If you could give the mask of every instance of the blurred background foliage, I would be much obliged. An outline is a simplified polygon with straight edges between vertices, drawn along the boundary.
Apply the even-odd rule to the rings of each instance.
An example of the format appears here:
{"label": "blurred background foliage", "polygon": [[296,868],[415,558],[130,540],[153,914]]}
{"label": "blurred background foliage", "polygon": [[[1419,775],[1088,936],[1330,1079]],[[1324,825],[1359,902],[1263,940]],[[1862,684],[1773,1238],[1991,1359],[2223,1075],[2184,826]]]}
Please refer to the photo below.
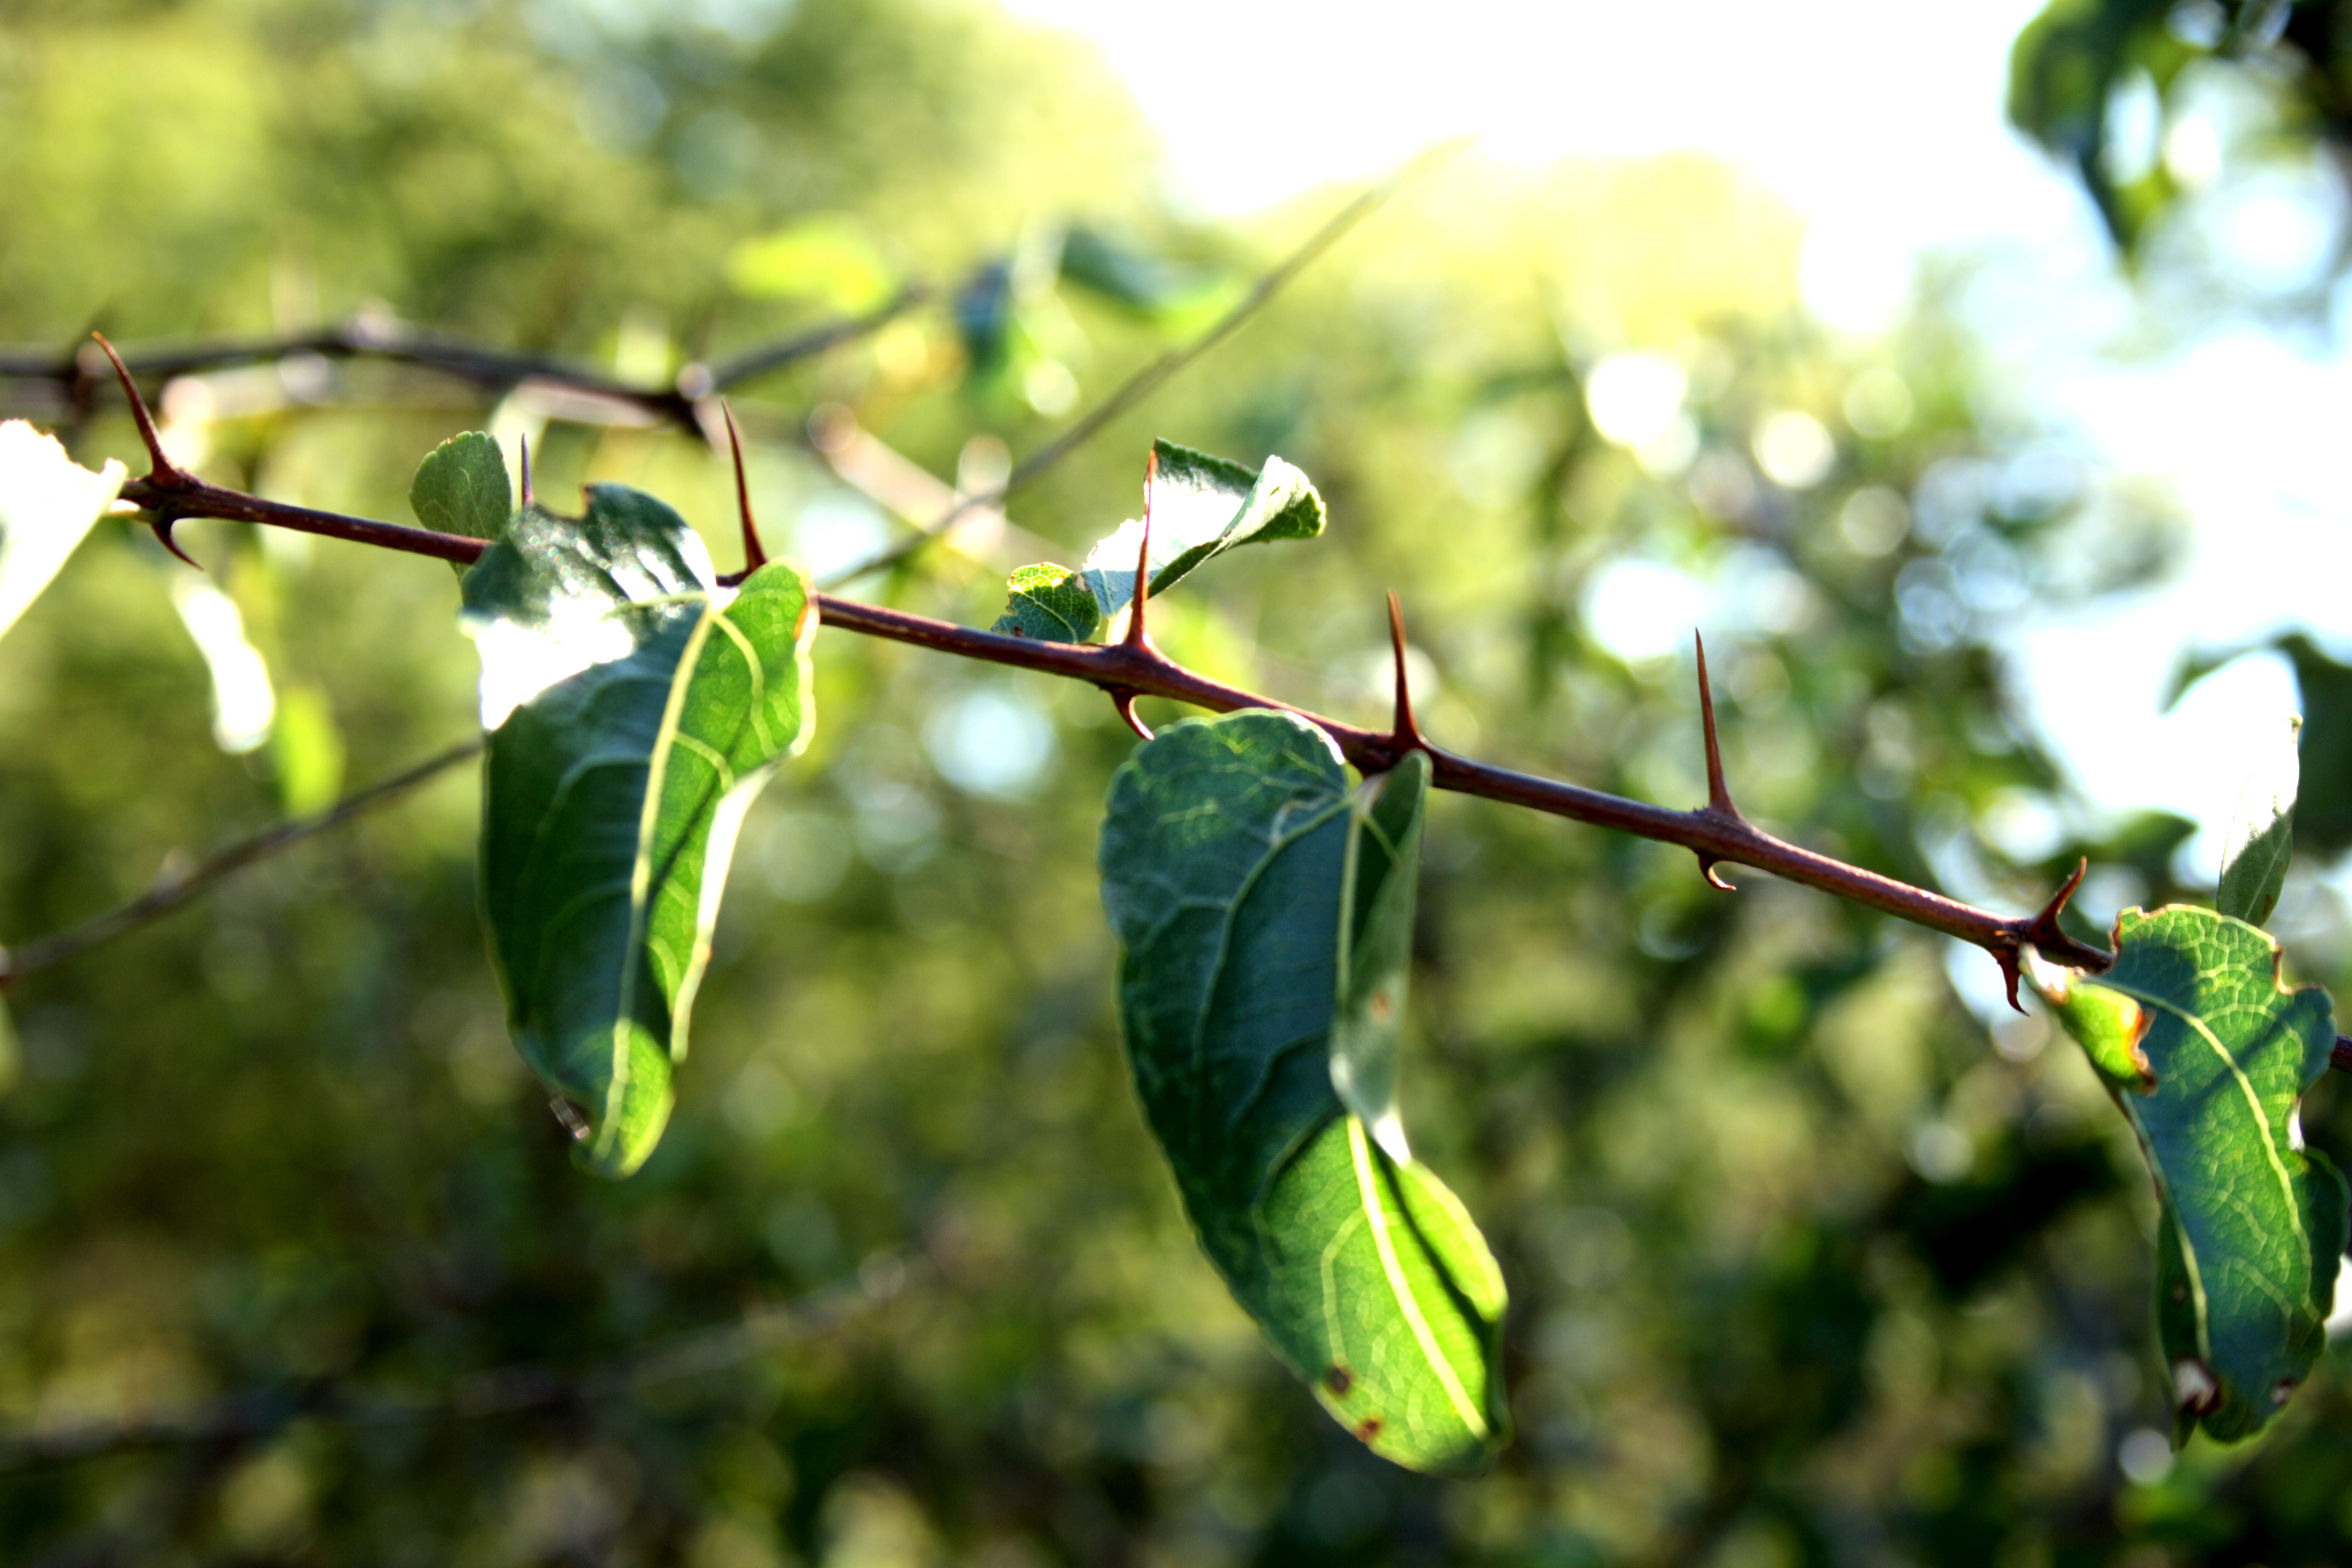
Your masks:
{"label": "blurred background foliage", "polygon": [[[819,641],[819,737],[749,822],[670,1135],[634,1181],[589,1179],[509,1047],[472,903],[476,784],[465,770],[131,938],[16,985],[0,1119],[0,1536],[12,1563],[2326,1563],[2352,1552],[2352,1389],[2332,1360],[2261,1441],[2168,1458],[2147,1299],[2152,1201],[2127,1133],[2074,1051],[2000,1006],[1989,958],[1759,878],[1725,897],[1664,848],[1450,796],[1433,806],[1405,1100],[1417,1147],[1477,1214],[1510,1279],[1509,1373],[1521,1437],[1486,1479],[1444,1484],[1370,1459],[1279,1369],[1195,1250],[1125,1082],[1092,855],[1105,784],[1132,742],[1098,694],[829,633]],[[1203,671],[1361,722],[1386,713],[1381,589],[1404,590],[1423,721],[1439,743],[1667,804],[1704,798],[1688,627],[1706,618],[1740,805],[1783,834],[1957,895],[2025,909],[2087,852],[2086,922],[2177,896],[2178,818],[2103,819],[2055,771],[2003,688],[2002,636],[2027,604],[2116,594],[2163,573],[2180,530],[2165,500],[2019,417],[1947,303],[1964,269],[1923,275],[1909,319],[1876,342],[1832,335],[1800,308],[1793,216],[1734,174],[1694,159],[1514,172],[1471,158],[1410,188],[1210,358],[948,548],[853,591],[985,626],[1012,564],[1076,556],[1134,508],[1149,437],[1304,466],[1331,504],[1326,539],[1223,559],[1160,607],[1162,643]],[[107,0],[65,7],[0,4],[0,337],[66,353],[88,326],[149,341],[398,320],[573,358],[639,385],[925,289],[889,323],[743,389],[754,491],[771,540],[821,573],[860,559],[961,477],[975,487],[1229,303],[1340,196],[1218,226],[1163,199],[1149,130],[1086,54],[969,0]],[[118,902],[211,847],[391,773],[472,731],[475,663],[441,567],[330,542],[196,522],[197,580],[131,525],[107,525],[0,648],[0,931],[20,941]],[[177,378],[162,395],[173,449],[219,480],[401,521],[415,460],[459,428],[530,437],[542,496],[615,479],[666,495],[736,562],[727,471],[702,439],[524,384],[495,397],[425,370],[295,356]],[[85,461],[136,450],[117,403],[36,378],[0,384],[11,411],[66,427]],[[2303,978],[2345,979],[2341,919],[2305,875],[2280,918]],[[684,1333],[748,1321],[774,1342],[702,1374],[620,1379]],[[938,477],[845,480],[805,436],[814,411]],[[2315,1143],[2352,1153],[2352,1110],[2324,1086],[2304,1113]],[[2128,28],[2061,85],[2096,104]],[[816,1292],[826,1310],[794,1333],[757,1314]]]}
{"label": "blurred background foliage", "polygon": [[[2352,166],[2352,6],[2340,0],[2053,0],[2020,36],[2012,53],[2009,113],[2015,125],[2074,165],[2124,254],[2153,276],[2158,295],[2175,306],[2259,308],[2286,318],[2321,311],[2352,240],[2342,216],[2342,186]],[[2297,285],[2287,281],[2312,249],[2332,252],[2335,265],[2310,268]]]}

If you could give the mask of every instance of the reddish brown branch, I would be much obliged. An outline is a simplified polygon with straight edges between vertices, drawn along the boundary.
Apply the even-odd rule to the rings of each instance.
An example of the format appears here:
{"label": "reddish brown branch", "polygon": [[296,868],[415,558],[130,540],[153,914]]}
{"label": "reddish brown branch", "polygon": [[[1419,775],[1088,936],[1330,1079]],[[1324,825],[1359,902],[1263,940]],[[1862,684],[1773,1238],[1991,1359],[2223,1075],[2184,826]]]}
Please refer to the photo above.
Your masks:
{"label": "reddish brown branch", "polygon": [[[2068,967],[2104,971],[2113,956],[2063,931],[2056,918],[2073,882],[2034,916],[2006,918],[1782,840],[1712,805],[1681,812],[1455,756],[1420,742],[1432,757],[1436,787],[1556,815],[1689,849],[1706,864],[1743,864],[1984,947],[2010,972],[2025,945]],[[1349,762],[1365,773],[1386,772],[1415,743],[1399,733],[1367,731],[1200,676],[1171,661],[1142,637],[1105,645],[1061,644],[982,630],[821,593],[816,597],[823,625],[971,658],[1086,681],[1118,697],[1156,696],[1217,711],[1267,709],[1298,713],[1328,733]],[[277,525],[448,560],[470,562],[485,546],[477,540],[262,501],[182,478],[181,485],[158,487],[152,478],[124,488],[133,500],[153,493],[179,516],[217,515]]]}

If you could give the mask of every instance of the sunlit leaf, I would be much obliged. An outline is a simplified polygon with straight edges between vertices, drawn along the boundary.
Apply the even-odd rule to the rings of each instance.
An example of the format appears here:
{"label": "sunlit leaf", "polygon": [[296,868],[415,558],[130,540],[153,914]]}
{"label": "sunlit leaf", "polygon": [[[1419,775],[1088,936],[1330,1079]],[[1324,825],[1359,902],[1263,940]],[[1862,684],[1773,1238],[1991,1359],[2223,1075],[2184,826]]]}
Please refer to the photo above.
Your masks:
{"label": "sunlit leaf", "polygon": [[807,649],[816,624],[810,587],[796,568],[776,563],[754,572],[733,594],[717,587],[707,552],[681,518],[653,498],[616,486],[593,486],[583,519],[526,509],[464,580],[464,621],[481,650],[486,748],[481,889],[519,1050],[543,1081],[587,1114],[580,1154],[593,1168],[617,1176],[635,1170],[657,1142],[672,1103],[670,1064],[685,1055],[690,1014],[742,814],[776,764],[806,743],[812,720]]}
{"label": "sunlit leaf", "polygon": [[[479,431],[463,433],[442,443],[425,458],[415,473],[409,494],[411,509],[423,527],[491,542],[502,536],[514,509],[510,481],[499,445],[490,435]],[[456,566],[461,576],[466,568]]]}
{"label": "sunlit leaf", "polygon": [[270,739],[276,721],[278,705],[274,684],[266,659],[247,637],[243,616],[236,601],[205,578],[193,574],[174,575],[170,592],[184,626],[205,662],[212,681],[215,741],[225,752],[238,756],[257,750]]}
{"label": "sunlit leaf", "polygon": [[1021,567],[1008,578],[1008,608],[992,628],[997,632],[1037,639],[1075,644],[1093,641],[1103,618],[1093,596],[1075,571],[1063,566],[1043,563]]}
{"label": "sunlit leaf", "polygon": [[[1162,593],[1213,556],[1241,544],[1317,536],[1325,525],[1325,505],[1303,472],[1278,458],[1271,458],[1257,474],[1236,464],[1161,440],[1154,443],[1158,471],[1151,488],[1150,592]],[[1105,619],[1125,607],[1132,597],[1142,522],[1133,519],[1094,546],[1079,572]]]}
{"label": "sunlit leaf", "polygon": [[1403,1007],[1416,852],[1429,765],[1421,754],[1349,794],[1340,759],[1324,732],[1293,715],[1255,710],[1175,725],[1139,749],[1115,777],[1100,850],[1106,907],[1122,946],[1118,990],[1124,1030],[1140,1098],[1204,1250],[1284,1359],[1341,1423],[1384,1458],[1421,1469],[1475,1472],[1501,1444],[1508,1428],[1498,1363],[1504,1284],[1475,1226],[1447,1189],[1407,1154],[1391,1103],[1397,1019]]}
{"label": "sunlit leaf", "polygon": [[2303,719],[2298,745],[2300,780],[2294,819],[2294,839],[2305,853],[2331,858],[2352,844],[2352,666],[2342,662],[2300,630],[2262,643],[2190,653],[2168,678],[2161,705],[2168,709],[2192,686],[2249,653],[2267,649],[2285,657],[2294,671]]}
{"label": "sunlit leaf", "polygon": [[2325,1156],[2303,1148],[2296,1111],[2301,1096],[2326,1070],[2335,1037],[2331,1001],[2317,986],[2289,992],[2280,984],[2278,945],[2255,927],[2210,910],[2179,906],[2118,917],[2116,962],[2102,975],[2037,969],[2035,987],[2085,1050],[2139,1138],[2160,1195],[2157,1320],[2178,1405],[2176,1442],[2200,1426],[2216,1439],[2236,1440],[2261,1429],[2306,1377],[2321,1350],[2347,1228],[2346,1183]]}
{"label": "sunlit leaf", "polygon": [[804,218],[773,233],[740,241],[729,255],[725,268],[728,283],[739,293],[754,298],[803,300],[844,314],[862,313],[879,306],[897,285],[894,270],[862,222],[846,214],[826,214]]}
{"label": "sunlit leaf", "polygon": [[110,459],[95,474],[73,463],[61,444],[25,421],[0,422],[0,636],[4,636],[45,589],[99,519],[114,500],[127,474],[122,465]]}
{"label": "sunlit leaf", "polygon": [[2216,902],[2219,912],[2258,925],[2267,919],[2278,900],[2291,856],[2294,816],[2300,773],[2298,742],[2302,720],[2291,717],[2256,757],[2224,839]]}

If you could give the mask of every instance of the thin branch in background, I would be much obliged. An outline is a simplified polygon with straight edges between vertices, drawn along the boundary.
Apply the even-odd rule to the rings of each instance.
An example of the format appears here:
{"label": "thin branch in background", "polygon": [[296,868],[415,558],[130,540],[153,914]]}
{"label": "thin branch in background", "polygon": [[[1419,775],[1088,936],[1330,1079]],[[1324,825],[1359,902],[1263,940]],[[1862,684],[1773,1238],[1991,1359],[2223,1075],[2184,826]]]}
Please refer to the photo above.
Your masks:
{"label": "thin branch in background", "polygon": [[393,777],[345,797],[317,814],[285,823],[237,843],[182,875],[165,877],[141,898],[59,932],[36,939],[14,949],[0,949],[0,992],[8,989],[20,976],[64,962],[157,920],[231,875],[401,796],[482,751],[483,741],[477,739],[457,745]]}
{"label": "thin branch in background", "polygon": [[[635,411],[642,423],[667,423],[697,434],[705,430],[700,405],[710,396],[873,333],[931,297],[927,287],[910,286],[869,313],[821,324],[709,364],[697,362],[682,368],[670,389],[629,384],[570,360],[491,347],[416,330],[382,312],[364,312],[341,324],[306,333],[138,350],[121,355],[132,375],[166,378],[242,366],[315,360],[375,360],[436,371],[499,396],[527,385],[580,403]],[[104,383],[108,365],[85,343],[66,353],[37,349],[0,350],[0,380],[47,383],[58,387],[69,405],[87,412]],[[313,401],[289,388],[293,402]]]}
{"label": "thin branch in background", "polygon": [[133,1451],[254,1442],[270,1437],[296,1420],[348,1427],[395,1427],[476,1420],[604,1403],[649,1389],[737,1368],[766,1353],[842,1329],[867,1312],[882,1308],[936,1272],[927,1260],[887,1252],[867,1259],[852,1276],[794,1300],[754,1309],[730,1321],[656,1341],[584,1369],[567,1369],[545,1363],[522,1363],[470,1373],[431,1394],[364,1394],[331,1379],[232,1395],[178,1412],[0,1434],[0,1473],[22,1472]]}
{"label": "thin branch in background", "polygon": [[1424,153],[1357,195],[1281,261],[1260,276],[1244,296],[1201,334],[1155,359],[1056,437],[1021,460],[997,487],[965,496],[911,537],[827,578],[820,586],[829,588],[898,565],[919,554],[969,511],[980,507],[999,507],[1008,498],[1040,479],[1069,455],[1237,331],[1301,272],[1404,187],[1454,158],[1472,143],[1464,138]]}

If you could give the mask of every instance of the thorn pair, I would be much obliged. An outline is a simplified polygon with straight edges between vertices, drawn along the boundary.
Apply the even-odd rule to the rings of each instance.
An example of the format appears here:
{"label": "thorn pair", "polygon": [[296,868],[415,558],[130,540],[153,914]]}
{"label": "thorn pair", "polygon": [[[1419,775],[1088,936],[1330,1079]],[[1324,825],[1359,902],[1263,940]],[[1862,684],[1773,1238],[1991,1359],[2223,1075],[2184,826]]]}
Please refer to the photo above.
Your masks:
{"label": "thorn pair", "polygon": [[[1149,593],[1153,490],[1156,484],[1158,463],[1156,448],[1148,456],[1144,502],[1137,563],[1129,619],[1121,646],[1149,658],[1157,655],[1148,637],[1146,615]],[[1149,742],[1154,733],[1135,712],[1135,702],[1140,694],[1129,687],[1109,687],[1106,689],[1120,719],[1142,740]]]}
{"label": "thorn pair", "polygon": [[2025,946],[2048,947],[2069,942],[2059,923],[2060,913],[2086,876],[2087,858],[2082,858],[2075,869],[2032,919],[2017,924],[2012,937],[1990,949],[2003,974],[2010,1005],[2021,1014],[2024,1012],[2019,996],[2022,951]]}
{"label": "thorn pair", "polygon": [[[196,489],[201,482],[174,463],[165,450],[148,407],[122,358],[102,332],[93,331],[92,337],[111,363],[125,394],[138,431],[152,465],[144,482],[152,491],[182,491]],[[201,571],[201,566],[176,543],[172,531],[179,517],[167,504],[148,507],[150,525],[164,549],[185,563]]]}
{"label": "thorn pair", "polygon": [[[1695,630],[1694,636],[1709,796],[1703,814],[1737,823],[1745,823],[1729,795],[1721,759],[1719,739],[1702,635]],[[1697,857],[1702,875],[1711,887],[1726,891],[1736,890],[1718,872],[1721,858],[1702,852]]]}

